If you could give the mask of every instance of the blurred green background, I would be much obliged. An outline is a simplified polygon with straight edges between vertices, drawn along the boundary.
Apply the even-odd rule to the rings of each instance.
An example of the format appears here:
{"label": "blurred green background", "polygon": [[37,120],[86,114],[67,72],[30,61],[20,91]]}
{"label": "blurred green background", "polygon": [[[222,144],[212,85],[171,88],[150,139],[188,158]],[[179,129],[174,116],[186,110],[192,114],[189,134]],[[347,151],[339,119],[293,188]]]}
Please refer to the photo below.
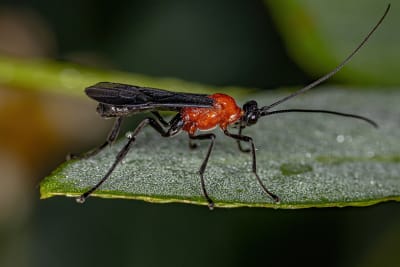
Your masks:
{"label": "blurred green background", "polygon": [[[0,266],[229,266],[262,265],[375,266],[399,266],[400,206],[396,203],[387,203],[365,208],[338,208],[301,210],[241,209],[220,209],[210,212],[205,207],[179,204],[151,204],[138,201],[91,199],[84,205],[77,205],[74,200],[61,197],[40,201],[37,187],[40,180],[64,160],[66,153],[84,151],[103,142],[111,123],[96,116],[94,103],[85,97],[82,90],[81,97],[68,94],[55,88],[53,92],[28,90],[29,84],[13,86],[0,77]],[[187,1],[181,0],[159,1],[48,1],[44,0],[16,1],[0,0],[0,55],[28,62],[41,59],[71,62],[89,67],[138,73],[156,77],[170,77],[211,85],[271,89],[284,86],[301,86],[330,69],[357,45],[383,12],[386,4],[379,1],[348,1],[330,7],[326,1],[293,1],[227,1]],[[394,61],[400,54],[392,52],[399,46],[395,22],[400,18],[396,3],[392,1],[392,11],[380,30],[346,70],[333,81],[351,86],[378,87],[384,85],[398,86],[398,77],[362,79],[371,75],[368,68],[395,73],[400,68]],[[294,26],[285,21],[299,15]],[[304,36],[309,36],[315,42],[309,45]],[[312,29],[303,35],[301,29]],[[187,166],[195,172],[198,166]]]}

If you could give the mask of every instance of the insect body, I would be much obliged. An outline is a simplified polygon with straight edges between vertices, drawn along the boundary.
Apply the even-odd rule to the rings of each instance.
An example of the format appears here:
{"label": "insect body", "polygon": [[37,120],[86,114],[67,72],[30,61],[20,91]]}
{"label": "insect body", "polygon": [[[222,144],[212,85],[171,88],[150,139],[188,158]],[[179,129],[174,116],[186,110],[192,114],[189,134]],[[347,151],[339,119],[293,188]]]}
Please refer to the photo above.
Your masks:
{"label": "insect body", "polygon": [[[295,92],[267,106],[259,107],[255,100],[249,101],[240,108],[232,97],[219,93],[211,95],[172,92],[165,90],[117,83],[101,82],[89,87],[85,91],[87,95],[99,103],[97,110],[102,117],[116,117],[114,125],[104,144],[93,150],[83,155],[83,157],[89,157],[96,154],[104,148],[116,140],[124,117],[141,112],[151,112],[153,116],[149,116],[142,120],[128,138],[127,142],[117,155],[112,165],[100,181],[90,189],[77,198],[78,202],[82,203],[100,186],[107,180],[118,164],[126,155],[135,141],[137,136],[145,126],[150,126],[154,129],[163,137],[171,137],[185,130],[188,134],[190,147],[195,148],[196,144],[190,142],[194,140],[209,140],[209,145],[206,155],[200,167],[199,172],[202,192],[208,203],[210,209],[214,208],[214,202],[208,194],[206,188],[204,176],[205,170],[215,142],[216,136],[212,133],[201,133],[219,126],[225,135],[235,140],[241,152],[250,152],[252,160],[252,172],[265,193],[276,202],[280,201],[279,197],[270,191],[264,184],[257,173],[255,145],[252,138],[241,133],[243,129],[254,124],[262,117],[282,113],[297,112],[324,113],[360,119],[377,128],[377,123],[363,116],[335,111],[316,109],[294,109],[270,110],[274,107],[298,95],[307,91],[323,82],[332,76],[342,68],[366,42],[381,23],[390,9],[389,4],[384,14],[374,27],[352,53],[332,71],[314,82]],[[175,111],[176,115],[168,122],[158,113],[163,110]],[[235,125],[238,129],[238,133],[233,133],[228,129],[229,125]],[[245,149],[241,146],[242,142],[248,143],[250,149]]]}

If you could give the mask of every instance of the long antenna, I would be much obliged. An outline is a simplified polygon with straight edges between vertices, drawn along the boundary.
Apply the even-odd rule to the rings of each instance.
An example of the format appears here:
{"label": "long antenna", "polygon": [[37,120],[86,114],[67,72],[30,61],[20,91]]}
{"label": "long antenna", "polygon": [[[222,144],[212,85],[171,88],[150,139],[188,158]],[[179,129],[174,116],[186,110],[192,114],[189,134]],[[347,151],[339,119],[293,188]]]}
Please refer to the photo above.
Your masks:
{"label": "long antenna", "polygon": [[364,121],[376,128],[378,128],[378,124],[374,121],[366,117],[358,115],[347,113],[340,112],[327,110],[311,109],[284,109],[284,110],[264,111],[260,113],[260,116],[267,116],[275,114],[284,113],[294,112],[313,113],[323,113],[337,115],[345,117],[349,117],[359,119]]}
{"label": "long antenna", "polygon": [[351,54],[334,69],[330,72],[313,82],[299,90],[267,106],[260,108],[260,110],[265,111],[286,101],[313,88],[322,83],[334,75],[344,67],[352,58],[364,45],[380,25],[385,18],[389,11],[391,6],[389,3],[383,15],[377,23],[373,28],[367,35],[363,40]]}

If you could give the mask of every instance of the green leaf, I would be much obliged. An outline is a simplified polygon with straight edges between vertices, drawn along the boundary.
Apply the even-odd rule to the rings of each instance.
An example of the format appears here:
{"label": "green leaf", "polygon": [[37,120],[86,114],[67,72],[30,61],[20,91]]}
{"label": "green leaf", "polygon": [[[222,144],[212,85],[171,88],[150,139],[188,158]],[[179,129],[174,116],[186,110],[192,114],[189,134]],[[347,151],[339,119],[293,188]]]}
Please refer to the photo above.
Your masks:
{"label": "green leaf", "polygon": [[[42,59],[24,59],[0,55],[0,84],[12,87],[21,88],[28,90],[48,91],[53,93],[64,94],[86,97],[83,88],[94,84],[100,81],[110,81],[122,83],[133,84],[140,86],[151,86],[157,88],[169,88],[175,91],[213,92],[210,86],[206,86],[192,82],[188,82],[174,78],[158,78],[136,73],[129,73],[117,71],[104,70],[93,68],[85,67],[75,64]],[[234,92],[239,95],[250,90],[236,87]],[[230,87],[225,87],[220,89],[227,92],[233,89]]]}
{"label": "green leaf", "polygon": [[[281,197],[281,202],[276,204],[262,191],[251,171],[251,158],[249,154],[239,152],[235,141],[217,131],[216,144],[205,173],[206,186],[217,207],[237,207],[242,206],[284,208],[326,207],[339,206],[364,206],[390,200],[400,200],[400,91],[391,90],[377,91],[346,90],[338,88],[322,88],[295,99],[279,108],[320,108],[353,113],[369,116],[380,124],[380,129],[375,129],[363,121],[324,114],[278,114],[262,118],[256,125],[245,129],[244,134],[253,136],[257,149],[258,174],[270,190]],[[197,171],[203,160],[208,145],[208,141],[199,141],[200,146],[195,150],[189,150],[187,136],[183,134],[172,138],[162,138],[153,129],[146,129],[138,137],[136,142],[122,164],[118,166],[113,174],[93,196],[113,198],[139,199],[152,202],[180,202],[206,205],[201,192],[199,178]],[[46,198],[58,195],[77,196],[98,182],[110,166],[119,150],[126,141],[123,137],[118,143],[92,158],[65,162],[41,183],[41,197]],[[289,93],[280,91],[273,93],[267,93],[249,96],[249,99],[256,99],[260,105],[266,105]]]}
{"label": "green leaf", "polygon": [[[319,76],[328,72],[348,55],[363,39],[382,15],[389,2],[366,0],[360,6],[360,1],[351,0],[344,3],[340,1],[296,0],[283,0],[279,1],[265,0],[278,29],[292,58],[305,70],[314,75]],[[352,61],[349,65],[336,75],[333,79],[366,85],[398,85],[400,81],[399,73],[400,69],[400,55],[397,51],[400,44],[400,35],[396,34],[400,19],[397,10],[397,5],[393,5],[385,20],[371,38],[366,45]]]}

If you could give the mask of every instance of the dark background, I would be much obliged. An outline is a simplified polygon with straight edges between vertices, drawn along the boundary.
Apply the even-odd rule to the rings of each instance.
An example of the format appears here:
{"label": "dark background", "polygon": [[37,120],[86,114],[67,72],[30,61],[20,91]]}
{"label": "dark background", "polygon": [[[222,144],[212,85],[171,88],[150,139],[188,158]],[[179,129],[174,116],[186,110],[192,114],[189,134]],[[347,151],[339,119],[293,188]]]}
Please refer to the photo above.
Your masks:
{"label": "dark background", "polygon": [[[396,203],[386,203],[364,208],[338,208],[295,210],[278,210],[254,208],[220,209],[210,212],[204,207],[180,204],[152,204],[139,201],[91,199],[84,205],[78,205],[71,199],[60,197],[39,201],[37,183],[63,161],[65,155],[72,151],[82,151],[99,143],[106,136],[107,126],[93,131],[84,129],[97,127],[99,121],[87,119],[79,122],[67,116],[79,116],[80,112],[94,113],[94,106],[88,106],[86,99],[20,92],[14,88],[1,88],[1,95],[8,97],[7,105],[16,105],[18,110],[27,105],[37,107],[29,115],[17,113],[18,119],[7,118],[6,124],[13,130],[26,132],[23,138],[16,140],[14,145],[4,146],[10,149],[0,153],[4,178],[0,210],[0,266],[272,266],[276,265],[357,266],[394,266],[400,262],[398,251],[400,238],[400,206]],[[233,85],[270,89],[282,86],[302,85],[316,78],[306,74],[290,59],[270,17],[268,9],[262,1],[186,1],[182,0],[164,1],[2,1],[0,3],[0,49],[3,54],[25,58],[44,58],[76,62],[84,65],[107,69],[113,69],[162,77],[172,77],[219,86]],[[42,116],[48,116],[48,103],[55,103],[65,116],[57,117],[57,123],[71,128],[60,136],[48,118],[44,124]]]}

